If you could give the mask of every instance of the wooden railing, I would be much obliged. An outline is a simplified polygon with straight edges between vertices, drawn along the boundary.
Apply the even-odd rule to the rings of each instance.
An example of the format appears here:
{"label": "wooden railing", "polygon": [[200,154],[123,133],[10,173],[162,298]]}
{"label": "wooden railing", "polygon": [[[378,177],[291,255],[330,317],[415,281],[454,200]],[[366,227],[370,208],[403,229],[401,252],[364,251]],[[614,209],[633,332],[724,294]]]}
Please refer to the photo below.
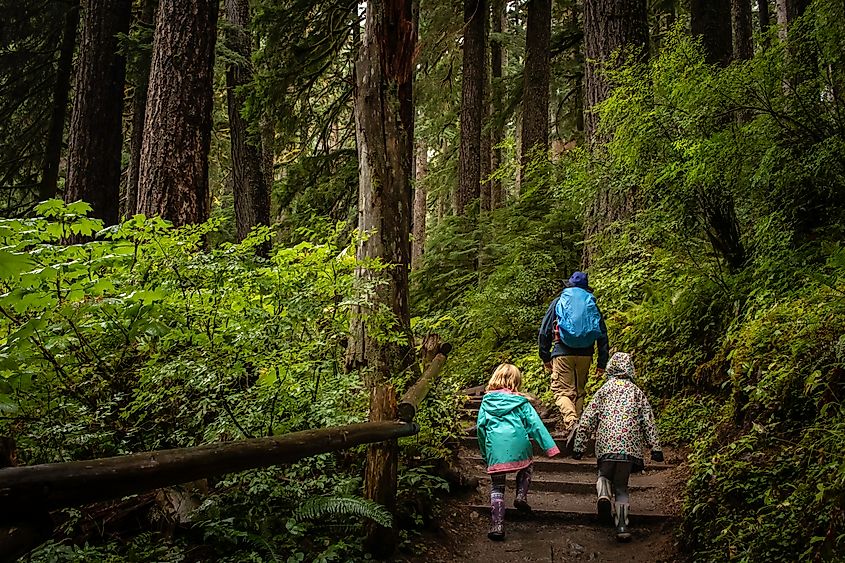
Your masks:
{"label": "wooden railing", "polygon": [[433,351],[433,358],[423,358],[427,365],[422,376],[403,396],[398,406],[399,420],[372,422],[296,432],[276,437],[268,437],[209,444],[200,446],[147,452],[91,460],[0,468],[0,561],[10,560],[40,543],[51,530],[45,523],[51,510],[107,500],[214,476],[297,461],[315,455],[415,435],[420,429],[413,420],[422,402],[442,369],[451,346],[443,344]]}

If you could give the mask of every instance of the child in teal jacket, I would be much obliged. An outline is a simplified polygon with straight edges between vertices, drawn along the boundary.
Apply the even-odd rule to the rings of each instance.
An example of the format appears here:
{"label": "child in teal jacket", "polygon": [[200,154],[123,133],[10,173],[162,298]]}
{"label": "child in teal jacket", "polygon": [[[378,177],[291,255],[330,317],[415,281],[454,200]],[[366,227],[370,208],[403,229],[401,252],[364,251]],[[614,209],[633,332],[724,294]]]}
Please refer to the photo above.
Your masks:
{"label": "child in teal jacket", "polygon": [[533,449],[529,438],[535,440],[545,451],[547,456],[551,457],[559,453],[559,449],[528,399],[518,392],[522,379],[520,371],[515,365],[505,363],[498,366],[488,384],[477,417],[477,436],[480,451],[492,480],[491,501],[491,529],[487,536],[492,540],[504,540],[504,492],[507,472],[516,472],[516,498],[513,505],[519,510],[530,511],[527,495],[532,475]]}

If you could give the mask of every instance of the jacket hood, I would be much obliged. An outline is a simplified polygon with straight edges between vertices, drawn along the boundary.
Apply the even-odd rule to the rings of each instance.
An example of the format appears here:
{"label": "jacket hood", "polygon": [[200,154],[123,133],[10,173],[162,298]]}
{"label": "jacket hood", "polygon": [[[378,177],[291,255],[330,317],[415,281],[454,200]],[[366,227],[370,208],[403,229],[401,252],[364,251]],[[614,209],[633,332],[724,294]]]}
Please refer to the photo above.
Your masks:
{"label": "jacket hood", "polygon": [[495,391],[490,391],[484,394],[481,408],[490,414],[496,416],[502,416],[519,407],[525,403],[529,402],[527,398],[523,396],[508,390],[497,390]]}

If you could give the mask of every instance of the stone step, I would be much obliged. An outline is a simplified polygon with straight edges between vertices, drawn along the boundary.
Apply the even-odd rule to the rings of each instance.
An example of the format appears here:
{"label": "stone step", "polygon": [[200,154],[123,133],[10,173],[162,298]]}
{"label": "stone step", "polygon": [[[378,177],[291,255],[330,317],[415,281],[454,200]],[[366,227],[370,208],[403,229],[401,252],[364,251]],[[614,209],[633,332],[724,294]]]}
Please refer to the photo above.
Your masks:
{"label": "stone step", "polygon": [[[535,472],[531,482],[530,490],[536,492],[550,492],[585,495],[594,495],[596,491],[596,473],[566,473],[560,474]],[[661,487],[662,483],[655,478],[659,475],[655,472],[648,474],[635,474],[631,476],[629,483],[629,492],[634,493],[652,491]],[[481,470],[478,474],[482,492],[489,490],[491,480],[489,476]],[[514,475],[508,475],[508,487],[512,487],[514,483]]]}
{"label": "stone step", "polygon": [[[535,476],[538,472],[557,473],[571,473],[575,472],[596,474],[597,468],[596,459],[591,457],[580,460],[576,460],[571,458],[561,458],[557,456],[553,458],[535,458],[533,463],[535,470]],[[651,462],[646,462],[646,474],[652,471],[660,471],[670,469],[674,467],[672,464]],[[482,458],[478,455],[468,455],[463,458],[482,469],[485,467]]]}
{"label": "stone step", "polygon": [[[595,495],[542,492],[529,494],[528,501],[532,508],[531,513],[522,513],[512,507],[513,493],[512,489],[506,492],[505,499],[507,506],[506,518],[516,520],[542,520],[575,521],[586,523],[600,523],[596,510]],[[632,494],[631,499],[629,522],[633,526],[663,522],[678,518],[666,510],[657,495],[653,493]],[[479,513],[483,517],[488,517],[490,512],[489,502],[479,500],[470,504],[468,508]]]}

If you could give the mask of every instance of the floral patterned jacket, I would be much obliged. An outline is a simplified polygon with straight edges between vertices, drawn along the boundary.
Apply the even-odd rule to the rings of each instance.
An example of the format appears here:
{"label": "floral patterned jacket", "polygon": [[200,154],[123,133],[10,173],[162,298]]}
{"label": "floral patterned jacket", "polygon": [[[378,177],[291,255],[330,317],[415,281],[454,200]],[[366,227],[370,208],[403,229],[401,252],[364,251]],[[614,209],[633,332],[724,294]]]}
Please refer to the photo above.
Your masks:
{"label": "floral patterned jacket", "polygon": [[635,467],[643,467],[643,452],[647,449],[660,450],[659,442],[653,413],[645,393],[629,378],[611,376],[594,396],[583,412],[575,438],[574,451],[583,452],[587,441],[592,434],[596,434],[596,457],[599,462],[607,460],[634,462]]}

